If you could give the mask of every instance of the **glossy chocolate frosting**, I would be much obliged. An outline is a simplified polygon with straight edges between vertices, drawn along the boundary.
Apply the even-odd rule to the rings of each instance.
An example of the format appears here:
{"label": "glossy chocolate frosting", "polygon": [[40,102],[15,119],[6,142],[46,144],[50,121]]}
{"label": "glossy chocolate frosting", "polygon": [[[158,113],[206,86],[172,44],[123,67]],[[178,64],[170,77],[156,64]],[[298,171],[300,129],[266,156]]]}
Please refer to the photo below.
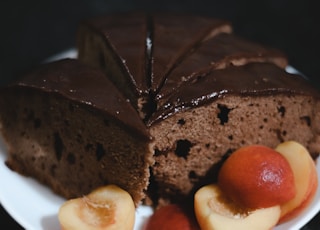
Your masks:
{"label": "glossy chocolate frosting", "polygon": [[218,19],[206,17],[194,16],[183,14],[158,14],[160,13],[152,15],[151,21],[151,40],[153,45],[151,55],[151,89],[153,93],[158,92],[164,81],[167,75],[175,66],[179,65],[181,60],[189,53],[202,42],[221,33],[232,33],[232,28],[230,23],[226,21]]}
{"label": "glossy chocolate frosting", "polygon": [[[148,108],[141,118],[149,125],[158,120],[163,119],[182,109],[198,106],[228,93],[235,94],[247,94],[260,95],[270,92],[276,93],[307,92],[302,90],[295,83],[299,77],[292,77],[282,82],[288,74],[284,70],[288,63],[286,56],[280,51],[242,38],[231,34],[232,30],[230,23],[223,20],[180,14],[167,14],[159,13],[148,15],[137,13],[130,14],[119,14],[100,17],[89,21],[90,26],[94,27],[98,34],[103,34],[107,44],[112,46],[120,59],[119,65],[123,65],[135,85],[137,91],[146,93],[144,98],[147,103],[142,106],[147,105]],[[262,81],[261,75],[266,76],[266,82]],[[261,82],[257,85],[252,82]],[[271,63],[269,64],[257,64],[259,63]],[[138,96],[137,101],[142,98]],[[301,85],[305,85],[303,80]],[[142,108],[138,105],[138,110]]]}
{"label": "glossy chocolate frosting", "polygon": [[134,13],[118,14],[98,17],[82,22],[97,33],[102,34],[107,44],[111,46],[114,51],[115,57],[119,59],[118,63],[123,66],[127,75],[132,81],[136,88],[138,95],[148,94],[150,90],[155,93],[161,86],[168,72],[182,59],[184,55],[193,50],[193,48],[204,40],[214,36],[222,32],[229,34],[232,30],[230,23],[224,20],[183,14],[159,13],[150,15],[138,12]]}
{"label": "glossy chocolate frosting", "polygon": [[63,59],[54,62],[41,65],[41,66],[17,81],[8,87],[14,87],[29,88],[43,91],[47,93],[58,94],[77,103],[90,106],[90,108],[94,108],[117,121],[125,127],[144,138],[148,139],[150,138],[145,126],[136,112],[131,105],[100,70],[89,67],[74,59]]}
{"label": "glossy chocolate frosting", "polygon": [[283,68],[287,66],[287,58],[282,52],[239,37],[233,34],[222,33],[202,43],[197,50],[187,57],[168,75],[164,84],[157,96],[159,99],[165,97],[186,81],[191,80],[195,77],[202,76],[214,69],[219,69],[226,68],[231,65],[243,65],[250,62],[271,62]]}
{"label": "glossy chocolate frosting", "polygon": [[149,121],[148,125],[158,122],[171,116],[181,111],[191,108],[200,106],[227,95],[254,96],[262,96],[280,94],[293,95],[298,94],[307,95],[311,95],[316,97],[320,97],[320,95],[318,91],[312,87],[306,79],[299,75],[287,73],[285,70],[271,63],[250,63],[243,66],[230,66],[229,68],[218,70],[214,70],[207,75],[180,87],[170,96],[164,105],[155,112]]}
{"label": "glossy chocolate frosting", "polygon": [[146,40],[148,36],[148,15],[141,13],[130,13],[122,14],[117,14],[98,17],[82,22],[93,29],[98,33],[102,33],[104,38],[109,45],[112,46],[115,56],[114,58],[118,59],[118,63],[125,69],[124,73],[128,75],[127,77],[131,79],[136,88],[137,94],[147,94],[149,91],[149,79],[145,77],[149,74],[147,73],[148,65],[148,49]]}

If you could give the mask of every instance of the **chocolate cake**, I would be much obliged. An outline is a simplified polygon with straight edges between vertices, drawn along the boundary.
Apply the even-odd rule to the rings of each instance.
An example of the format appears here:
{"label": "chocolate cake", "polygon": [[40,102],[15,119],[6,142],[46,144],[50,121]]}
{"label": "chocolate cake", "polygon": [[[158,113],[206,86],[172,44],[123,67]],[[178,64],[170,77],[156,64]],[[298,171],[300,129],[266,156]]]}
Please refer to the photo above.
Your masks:
{"label": "chocolate cake", "polygon": [[52,187],[55,192],[67,198],[86,193],[96,186],[114,182],[129,191],[137,204],[142,201],[158,205],[181,201],[191,196],[198,187],[215,180],[220,165],[233,151],[242,146],[252,144],[261,144],[273,147],[286,140],[295,140],[306,146],[314,158],[318,157],[320,149],[320,95],[303,76],[286,73],[285,67],[289,64],[286,56],[278,50],[245,39],[233,34],[231,24],[224,20],[188,15],[131,13],[103,16],[80,22],[77,38],[78,60],[64,60],[44,65],[12,85],[1,90],[0,102],[2,131],[9,146],[8,166],[17,171],[36,178]]}
{"label": "chocolate cake", "polygon": [[1,91],[0,104],[1,131],[8,146],[9,155],[6,164],[13,170],[36,179],[49,186],[57,193],[66,198],[78,197],[89,193],[96,187],[110,183],[115,183],[130,192],[136,205],[145,197],[145,192],[149,183],[149,168],[153,161],[149,133],[137,113],[129,103],[100,70],[93,69],[75,60],[67,59],[44,65],[24,77]]}

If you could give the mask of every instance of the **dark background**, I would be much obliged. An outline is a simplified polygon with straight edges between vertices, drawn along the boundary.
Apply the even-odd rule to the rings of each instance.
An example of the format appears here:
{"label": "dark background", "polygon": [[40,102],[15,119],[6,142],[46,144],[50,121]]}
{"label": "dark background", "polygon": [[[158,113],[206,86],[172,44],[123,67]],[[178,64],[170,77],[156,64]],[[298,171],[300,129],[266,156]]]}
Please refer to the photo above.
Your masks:
{"label": "dark background", "polygon": [[[0,86],[4,85],[17,77],[24,72],[36,66],[45,59],[53,55],[75,46],[75,34],[77,26],[80,20],[105,13],[132,10],[161,11],[179,11],[196,13],[230,20],[233,24],[235,33],[245,37],[282,50],[287,54],[291,65],[306,75],[320,89],[320,34],[320,13],[315,0],[266,0],[262,1],[252,0],[228,0],[220,1],[210,0],[187,1],[167,0],[158,1],[138,0],[133,1],[125,0],[53,0],[5,0],[0,2]],[[12,225],[11,229],[19,229],[7,215],[5,211],[0,208],[0,222],[7,221]],[[319,229],[320,223],[320,216],[302,229]]]}
{"label": "dark background", "polygon": [[320,13],[315,0],[264,0],[260,1],[252,0],[228,0],[220,1],[210,0],[186,1],[168,0],[157,1],[145,0],[66,0],[5,0],[0,2],[0,84],[4,84],[14,77],[52,55],[74,46],[76,28],[80,20],[99,14],[111,12],[133,10],[152,10],[185,11],[227,19],[232,22],[236,33],[251,39],[282,49],[289,56],[290,64],[318,83],[320,82],[320,55],[320,40],[319,31]]}

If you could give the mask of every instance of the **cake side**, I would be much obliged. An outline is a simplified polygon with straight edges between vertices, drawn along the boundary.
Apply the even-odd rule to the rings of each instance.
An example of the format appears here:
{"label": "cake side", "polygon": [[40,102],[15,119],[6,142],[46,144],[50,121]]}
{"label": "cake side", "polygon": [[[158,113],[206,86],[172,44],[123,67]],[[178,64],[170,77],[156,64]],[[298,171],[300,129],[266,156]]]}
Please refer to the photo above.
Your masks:
{"label": "cake side", "polygon": [[[103,74],[99,76],[100,72],[82,65],[74,60],[62,60],[39,69],[17,83],[1,90],[1,98],[0,102],[1,112],[1,132],[8,147],[9,154],[6,163],[11,169],[26,176],[30,176],[49,186],[56,193],[66,198],[73,198],[87,194],[97,187],[108,184],[115,184],[130,192],[137,206],[145,197],[145,192],[149,183],[150,172],[149,168],[153,163],[152,143],[147,130],[138,130],[145,127],[137,113],[128,107],[131,106],[111,84]],[[131,116],[124,121],[119,114],[126,112],[125,116],[132,110]],[[99,102],[100,99],[107,107],[100,107]],[[133,121],[140,125],[132,126]]]}
{"label": "cake side", "polygon": [[150,131],[155,138],[155,163],[152,169],[152,183],[149,188],[154,200],[158,205],[179,202],[189,197],[201,186],[215,181],[221,163],[228,155],[240,147],[252,144],[261,144],[272,147],[286,140],[295,140],[303,144],[312,152],[314,157],[318,157],[320,140],[319,135],[319,127],[314,123],[319,122],[319,114],[320,104],[309,97],[300,96],[272,95],[265,97],[244,97],[227,95],[209,104],[177,113],[157,124],[151,126]]}
{"label": "cake side", "polygon": [[155,137],[155,163],[152,167],[152,183],[149,188],[154,200],[160,205],[179,201],[192,196],[196,189],[203,185],[214,181],[221,163],[229,154],[242,146],[253,144],[260,144],[273,147],[286,140],[295,140],[306,146],[314,158],[318,157],[320,150],[320,99],[319,94],[306,80],[299,76],[289,74],[272,64],[254,63],[239,67],[232,67],[222,70],[217,70],[193,83],[182,86],[168,101],[149,126],[151,135]]}

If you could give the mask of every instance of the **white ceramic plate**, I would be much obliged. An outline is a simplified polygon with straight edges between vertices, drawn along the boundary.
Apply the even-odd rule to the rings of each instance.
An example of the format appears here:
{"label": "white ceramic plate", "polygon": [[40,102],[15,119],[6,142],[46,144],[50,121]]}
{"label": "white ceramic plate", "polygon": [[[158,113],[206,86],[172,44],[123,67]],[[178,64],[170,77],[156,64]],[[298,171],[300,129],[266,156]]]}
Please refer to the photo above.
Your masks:
{"label": "white ceramic plate", "polygon": [[[57,216],[59,208],[65,200],[59,196],[52,193],[50,189],[40,184],[32,178],[27,178],[16,173],[7,168],[4,162],[5,162],[7,152],[1,138],[0,140],[0,181],[1,185],[0,194],[0,201],[2,205],[6,210],[20,225],[29,230],[60,230],[60,228]],[[320,187],[319,187],[313,202],[299,217],[281,225],[277,226],[274,230],[298,230],[311,220],[320,210]],[[139,206],[136,212],[136,221],[134,230],[140,230],[147,219],[152,213],[152,208],[145,206]],[[45,60],[50,61],[66,57],[73,58],[77,56],[76,51],[72,49]],[[318,179],[320,180],[320,163],[317,164]],[[294,68],[290,67],[289,72],[295,72]]]}

